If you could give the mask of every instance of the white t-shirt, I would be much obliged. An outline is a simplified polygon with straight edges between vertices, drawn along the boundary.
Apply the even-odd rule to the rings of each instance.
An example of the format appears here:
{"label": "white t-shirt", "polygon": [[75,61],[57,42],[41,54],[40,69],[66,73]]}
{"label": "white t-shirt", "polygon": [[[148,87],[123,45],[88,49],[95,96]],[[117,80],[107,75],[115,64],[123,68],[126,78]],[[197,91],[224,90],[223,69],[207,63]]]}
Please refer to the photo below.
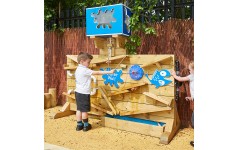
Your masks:
{"label": "white t-shirt", "polygon": [[90,69],[80,64],[79,64],[75,72],[76,87],[75,91],[82,94],[90,94],[91,92],[91,76],[93,71]]}
{"label": "white t-shirt", "polygon": [[190,82],[190,93],[192,98],[194,98],[194,74],[191,74],[187,76],[189,78]]}

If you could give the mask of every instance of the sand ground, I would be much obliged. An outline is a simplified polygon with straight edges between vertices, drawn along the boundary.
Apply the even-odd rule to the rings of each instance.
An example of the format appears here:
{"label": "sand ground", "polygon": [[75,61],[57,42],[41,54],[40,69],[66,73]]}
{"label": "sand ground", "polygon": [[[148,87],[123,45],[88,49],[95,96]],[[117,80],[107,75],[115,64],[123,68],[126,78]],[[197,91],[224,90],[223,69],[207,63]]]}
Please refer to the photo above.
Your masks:
{"label": "sand ground", "polygon": [[193,150],[194,148],[190,146],[189,142],[194,139],[194,131],[192,128],[188,128],[180,129],[179,131],[173,139],[168,145],[159,144],[159,138],[129,132],[125,131],[108,128],[100,126],[100,120],[91,118],[90,117],[89,121],[92,125],[93,128],[88,132],[78,131],[75,130],[76,124],[75,114],[70,116],[56,119],[51,119],[51,115],[55,112],[62,108],[58,106],[53,108],[47,109],[44,112],[44,142],[60,146],[71,149],[78,150],[157,150],[155,149],[164,150]]}

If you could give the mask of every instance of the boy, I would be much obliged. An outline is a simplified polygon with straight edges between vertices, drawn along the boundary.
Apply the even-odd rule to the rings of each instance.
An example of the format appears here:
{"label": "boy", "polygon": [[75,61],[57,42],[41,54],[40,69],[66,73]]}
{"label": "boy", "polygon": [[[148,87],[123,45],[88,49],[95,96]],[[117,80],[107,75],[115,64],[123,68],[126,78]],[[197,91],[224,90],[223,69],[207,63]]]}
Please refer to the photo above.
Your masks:
{"label": "boy", "polygon": [[94,71],[88,68],[92,59],[93,59],[93,56],[87,53],[80,52],[77,59],[79,65],[78,66],[75,72],[76,84],[75,94],[77,107],[76,117],[77,123],[76,131],[79,131],[83,129],[83,131],[87,131],[91,129],[91,124],[88,123],[88,113],[90,110],[90,103],[91,83],[91,75],[98,75],[109,74],[113,74],[115,70],[114,69],[110,71]]}
{"label": "boy", "polygon": [[[190,73],[189,75],[185,77],[181,77],[176,75],[175,71],[172,71],[171,73],[173,77],[177,80],[181,82],[187,81],[191,81],[190,82],[189,84],[191,97],[187,97],[184,99],[192,101],[194,100],[194,62],[191,62],[188,67],[189,67],[189,71]],[[192,124],[192,128],[194,128],[194,111],[193,111],[191,119]],[[190,145],[194,146],[194,141],[192,141],[191,140]]]}

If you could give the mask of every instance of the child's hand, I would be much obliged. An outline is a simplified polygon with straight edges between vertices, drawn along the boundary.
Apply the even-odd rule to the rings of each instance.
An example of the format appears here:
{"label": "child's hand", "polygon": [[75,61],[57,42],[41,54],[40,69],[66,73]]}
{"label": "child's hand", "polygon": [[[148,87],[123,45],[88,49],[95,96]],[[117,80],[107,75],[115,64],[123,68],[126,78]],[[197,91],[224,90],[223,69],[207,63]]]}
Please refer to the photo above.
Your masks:
{"label": "child's hand", "polygon": [[170,72],[172,76],[176,75],[175,71],[173,70],[170,71]]}
{"label": "child's hand", "polygon": [[110,72],[112,75],[115,71],[115,69],[112,69]]}
{"label": "child's hand", "polygon": [[186,101],[193,101],[193,98],[191,97],[185,97]]}

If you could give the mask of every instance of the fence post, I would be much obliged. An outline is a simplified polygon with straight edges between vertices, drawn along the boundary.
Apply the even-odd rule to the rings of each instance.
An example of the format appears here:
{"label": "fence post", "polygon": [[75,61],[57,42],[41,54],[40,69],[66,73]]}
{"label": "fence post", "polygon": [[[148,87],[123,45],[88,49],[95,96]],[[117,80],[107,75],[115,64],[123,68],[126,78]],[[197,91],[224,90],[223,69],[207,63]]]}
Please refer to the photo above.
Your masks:
{"label": "fence post", "polygon": [[174,0],[171,0],[171,18],[174,18],[174,13],[175,15],[174,10]]}
{"label": "fence post", "polygon": [[82,9],[82,15],[85,16],[85,17],[81,19],[82,23],[82,27],[86,27],[86,26],[85,22],[86,18],[85,12],[86,10],[84,6]]}
{"label": "fence post", "polygon": [[69,19],[70,21],[69,14],[69,9],[66,9],[66,28],[69,28]]}
{"label": "fence post", "polygon": [[60,23],[60,25],[63,29],[64,27],[64,11],[61,11],[60,14],[60,19],[59,17]]}
{"label": "fence post", "polygon": [[72,9],[71,12],[71,27],[74,28],[74,9]]}
{"label": "fence post", "polygon": [[185,0],[182,0],[181,13],[182,11],[182,19],[185,19]]}
{"label": "fence post", "polygon": [[191,19],[194,19],[194,0],[192,0],[191,11]]}
{"label": "fence post", "polygon": [[167,21],[168,19],[168,0],[165,0],[165,5],[164,6],[165,12],[164,21]]}
{"label": "fence post", "polygon": [[80,16],[80,10],[78,8],[76,11],[77,20],[76,21],[76,27],[80,27],[80,19],[77,18]]}

